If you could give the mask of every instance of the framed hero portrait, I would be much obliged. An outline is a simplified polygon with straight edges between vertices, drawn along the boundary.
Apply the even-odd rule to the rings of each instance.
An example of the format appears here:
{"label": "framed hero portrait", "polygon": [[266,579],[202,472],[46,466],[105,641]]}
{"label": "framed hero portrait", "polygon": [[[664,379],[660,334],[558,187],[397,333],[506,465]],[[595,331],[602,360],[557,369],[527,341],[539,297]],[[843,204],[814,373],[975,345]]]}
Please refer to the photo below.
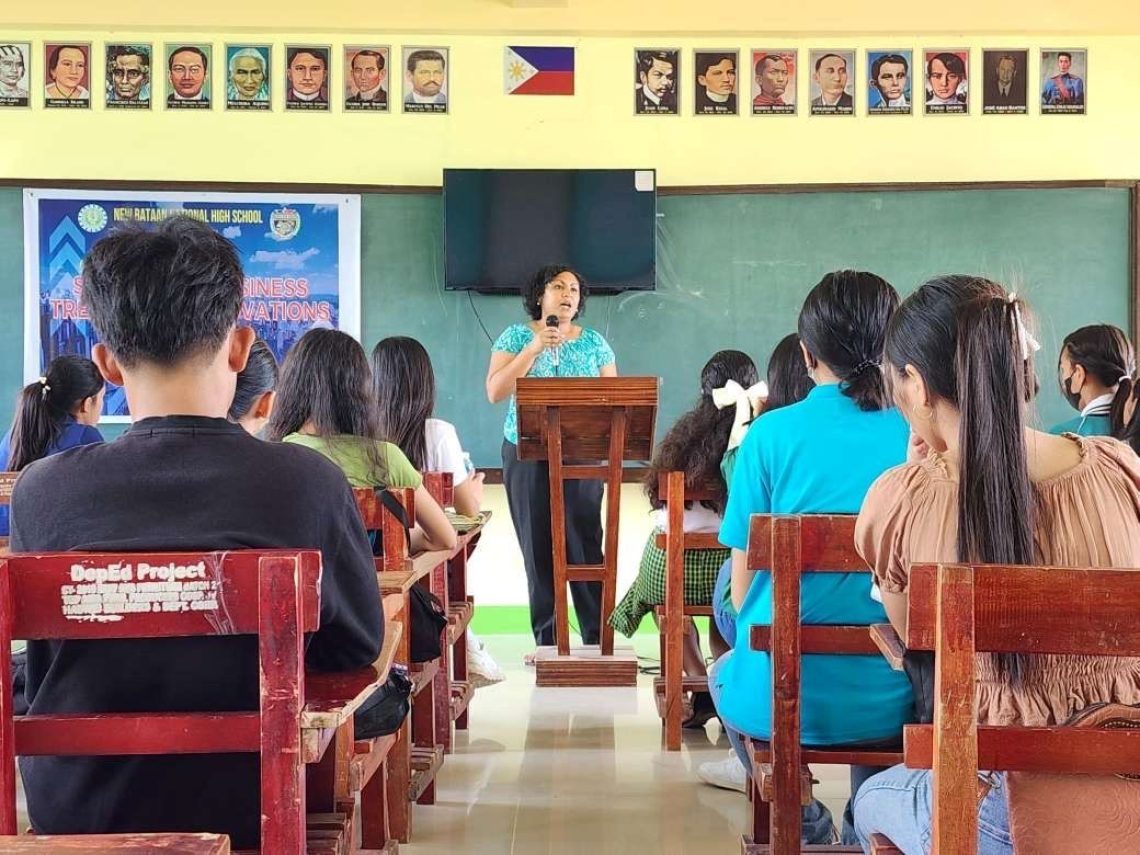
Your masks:
{"label": "framed hero portrait", "polygon": [[345,112],[389,112],[389,68],[390,46],[344,46],[343,53],[344,107]]}
{"label": "framed hero portrait", "polygon": [[650,49],[635,49],[634,80],[634,112],[638,115],[679,115],[680,49]]}

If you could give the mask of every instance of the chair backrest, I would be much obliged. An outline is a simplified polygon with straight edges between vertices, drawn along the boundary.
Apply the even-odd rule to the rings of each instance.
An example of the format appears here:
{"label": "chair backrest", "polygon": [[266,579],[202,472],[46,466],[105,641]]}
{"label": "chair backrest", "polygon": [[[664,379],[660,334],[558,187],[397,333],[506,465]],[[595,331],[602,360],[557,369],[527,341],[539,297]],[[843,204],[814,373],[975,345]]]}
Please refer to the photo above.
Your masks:
{"label": "chair backrest", "polygon": [[383,546],[383,556],[377,559],[378,569],[386,571],[401,571],[406,569],[409,553],[407,532],[415,523],[414,489],[406,488],[389,488],[385,491],[395,498],[404,509],[408,528],[384,505],[380,495],[381,490],[370,488],[355,488],[353,492],[366,530],[380,532]]}
{"label": "chair backrest", "polygon": [[[16,481],[21,473],[8,471],[0,472],[0,506],[10,506],[12,493]],[[9,537],[5,536],[0,536],[0,550],[6,549],[9,544]]]}
{"label": "chair backrest", "polygon": [[424,486],[435,501],[442,507],[451,507],[454,503],[453,475],[449,472],[423,472],[423,478]]}
{"label": "chair backrest", "polygon": [[978,728],[976,721],[975,654],[979,652],[1119,656],[1140,656],[1140,570],[1072,569],[1020,566],[913,565],[909,575],[907,648],[936,651],[934,726],[907,726],[904,747],[908,767],[934,767],[934,851],[947,855],[975,852],[977,831],[975,782],[977,770],[1112,774],[1140,772],[1140,730],[1005,727]]}
{"label": "chair backrest", "polygon": [[0,557],[0,660],[10,663],[11,639],[138,639],[193,636],[258,635],[261,703],[259,713],[103,713],[87,715],[27,715],[14,720],[10,680],[0,690],[0,834],[16,834],[14,759],[16,755],[99,756],[157,754],[245,752],[261,753],[262,852],[301,852],[305,843],[303,769],[299,763],[301,744],[300,718],[304,695],[304,634],[319,627],[321,555],[313,550],[240,550],[190,553],[62,553]]}
{"label": "chair backrest", "polygon": [[685,485],[685,473],[678,471],[672,471],[659,474],[658,487],[658,496],[664,502],[668,523],[668,534],[680,533],[680,538],[673,538],[677,543],[672,542],[666,533],[659,534],[656,539],[657,548],[668,550],[671,544],[682,552],[694,549],[722,549],[716,533],[683,533],[683,522],[686,501],[712,500],[718,493],[713,484],[706,484]]}
{"label": "chair backrest", "polygon": [[[854,548],[855,516],[845,515],[816,515],[790,516],[753,514],[750,519],[747,556],[749,568],[768,569],[772,576],[773,618],[771,627],[753,625],[750,629],[750,648],[770,652],[773,678],[771,755],[773,772],[772,839],[800,841],[801,746],[800,697],[802,653],[857,654],[873,655],[877,653],[866,626],[800,626],[801,577],[803,573],[870,572]],[[787,799],[781,793],[796,795]]]}

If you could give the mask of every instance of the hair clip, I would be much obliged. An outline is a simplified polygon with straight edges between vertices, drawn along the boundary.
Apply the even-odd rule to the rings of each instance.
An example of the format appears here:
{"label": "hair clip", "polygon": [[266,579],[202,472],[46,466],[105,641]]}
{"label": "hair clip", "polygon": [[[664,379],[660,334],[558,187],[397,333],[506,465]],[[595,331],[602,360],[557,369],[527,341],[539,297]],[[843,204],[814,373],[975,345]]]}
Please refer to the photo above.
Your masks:
{"label": "hair clip", "polygon": [[1029,331],[1024,323],[1017,300],[1016,292],[1011,292],[1007,298],[1007,302],[1012,306],[1021,354],[1023,361],[1029,360],[1032,354],[1037,352],[1041,349],[1041,345]]}

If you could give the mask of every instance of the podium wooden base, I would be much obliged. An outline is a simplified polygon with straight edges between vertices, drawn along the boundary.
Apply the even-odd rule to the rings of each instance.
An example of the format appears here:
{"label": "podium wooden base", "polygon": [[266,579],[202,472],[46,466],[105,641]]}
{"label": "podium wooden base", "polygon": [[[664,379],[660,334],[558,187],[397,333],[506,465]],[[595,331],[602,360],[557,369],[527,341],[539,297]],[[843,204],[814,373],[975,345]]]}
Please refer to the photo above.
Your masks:
{"label": "podium wooden base", "polygon": [[572,648],[568,656],[559,656],[556,647],[538,647],[535,657],[537,687],[635,687],[637,683],[638,665],[636,655],[631,647],[615,647],[613,656],[603,656],[597,646]]}

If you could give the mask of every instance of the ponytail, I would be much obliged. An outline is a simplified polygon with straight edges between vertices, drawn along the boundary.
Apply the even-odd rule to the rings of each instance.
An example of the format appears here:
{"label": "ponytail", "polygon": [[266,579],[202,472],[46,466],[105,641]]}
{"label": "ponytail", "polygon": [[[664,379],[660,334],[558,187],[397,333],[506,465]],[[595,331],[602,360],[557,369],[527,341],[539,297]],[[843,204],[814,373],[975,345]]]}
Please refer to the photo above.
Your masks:
{"label": "ponytail", "polygon": [[1124,416],[1127,403],[1132,396],[1135,388],[1135,382],[1132,376],[1126,375],[1119,378],[1110,409],[1109,416],[1111,431],[1111,435],[1118,438],[1122,436],[1128,426]]}
{"label": "ponytail", "polygon": [[59,439],[67,420],[85,400],[98,394],[104,388],[104,381],[94,363],[83,357],[69,355],[58,357],[50,363],[44,376],[24,387],[18,396],[15,417],[11,431],[9,459],[4,462],[9,471],[21,471],[29,464],[45,456],[49,448]]}
{"label": "ponytail", "polygon": [[853,400],[862,411],[877,411],[887,408],[890,403],[880,366],[888,322],[899,304],[898,294],[887,281],[872,273],[852,270],[841,270],[826,274],[805,299],[798,321],[799,336],[811,357],[824,363],[842,381],[841,392]]}
{"label": "ponytail", "polygon": [[[886,358],[900,377],[910,364],[921,374],[931,394],[954,405],[960,413],[957,560],[972,563],[1031,565],[1035,558],[1034,526],[1036,517],[1035,494],[1028,475],[1024,410],[1034,384],[1032,353],[1037,344],[1024,326],[1024,303],[988,280],[967,276],[945,276],[928,281],[903,303],[892,319],[886,342]],[[1016,683],[1023,672],[1021,657],[1013,654],[996,655],[997,669]]]}
{"label": "ponytail", "polygon": [[[1124,398],[1120,408],[1120,418],[1121,426],[1119,430],[1113,432],[1114,437],[1125,442],[1140,455],[1140,383],[1135,379],[1129,378],[1127,384],[1129,391],[1129,396]],[[1124,415],[1130,397],[1131,398],[1132,410],[1131,417],[1125,420]],[[1114,406],[1113,417],[1115,420],[1115,410],[1116,402],[1114,398]],[[1121,397],[1118,390],[1117,400]],[[1126,382],[1122,381],[1120,385],[1124,386]]]}
{"label": "ponytail", "polygon": [[[981,300],[964,307],[959,319],[955,366],[958,379],[960,471],[958,505],[958,560],[973,563],[1025,565],[1034,563],[1034,495],[1028,472],[1024,426],[1025,376],[1019,301],[999,296]],[[1020,657],[1014,653],[997,656],[997,668],[1017,683],[1022,671]]]}

